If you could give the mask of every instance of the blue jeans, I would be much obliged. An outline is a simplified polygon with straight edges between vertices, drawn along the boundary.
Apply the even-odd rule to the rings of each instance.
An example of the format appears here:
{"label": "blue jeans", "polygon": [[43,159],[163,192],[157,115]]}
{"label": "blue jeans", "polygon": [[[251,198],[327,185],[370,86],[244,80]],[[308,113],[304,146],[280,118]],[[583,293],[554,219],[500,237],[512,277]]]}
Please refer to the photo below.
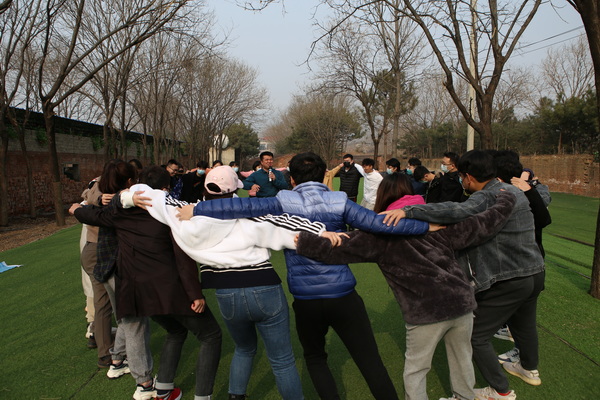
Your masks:
{"label": "blue jeans", "polygon": [[216,295],[222,316],[229,332],[235,343],[235,349],[230,368],[229,387],[229,394],[246,394],[248,382],[251,374],[253,359],[256,353],[257,345],[257,328],[264,342],[268,359],[271,365],[275,378],[278,390],[284,400],[303,399],[302,388],[293,353],[290,334],[288,305],[281,284],[278,285],[228,289],[216,289]]}

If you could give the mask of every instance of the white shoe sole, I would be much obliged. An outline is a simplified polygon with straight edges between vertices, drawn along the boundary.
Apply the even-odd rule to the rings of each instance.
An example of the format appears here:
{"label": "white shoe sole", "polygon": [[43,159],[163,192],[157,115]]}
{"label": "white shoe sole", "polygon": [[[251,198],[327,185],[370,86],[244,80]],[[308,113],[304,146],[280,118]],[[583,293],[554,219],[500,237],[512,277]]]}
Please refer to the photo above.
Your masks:
{"label": "white shoe sole", "polygon": [[510,364],[508,363],[504,364],[503,365],[503,366],[506,372],[510,374],[519,378],[530,385],[534,386],[538,386],[542,383],[540,378],[531,378],[519,372],[506,367]]}

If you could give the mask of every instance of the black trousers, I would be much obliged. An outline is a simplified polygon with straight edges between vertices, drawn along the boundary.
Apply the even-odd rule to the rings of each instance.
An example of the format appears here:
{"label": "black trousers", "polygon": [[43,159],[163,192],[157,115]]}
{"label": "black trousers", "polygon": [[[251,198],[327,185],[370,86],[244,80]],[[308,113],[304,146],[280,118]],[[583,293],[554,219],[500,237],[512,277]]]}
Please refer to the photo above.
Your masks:
{"label": "black trousers", "polygon": [[495,350],[491,342],[491,338],[504,323],[508,324],[516,344],[520,350],[521,365],[528,370],[537,369],[539,359],[538,338],[536,322],[537,306],[537,299],[544,286],[545,271],[543,271],[535,275],[498,282],[488,289],[476,294],[477,308],[474,312],[475,317],[471,342],[473,349],[473,359],[483,376],[492,388],[499,392],[505,393],[509,391],[509,385],[507,377],[497,358]]}
{"label": "black trousers", "polygon": [[295,313],[296,327],[304,352],[304,356],[311,379],[315,388],[321,399],[325,400],[340,399],[332,373],[327,363],[327,354],[325,350],[326,336],[330,325],[343,342],[366,381],[375,399],[398,399],[396,391],[380,356],[363,300],[355,291],[343,297],[332,299],[294,300],[293,305]]}

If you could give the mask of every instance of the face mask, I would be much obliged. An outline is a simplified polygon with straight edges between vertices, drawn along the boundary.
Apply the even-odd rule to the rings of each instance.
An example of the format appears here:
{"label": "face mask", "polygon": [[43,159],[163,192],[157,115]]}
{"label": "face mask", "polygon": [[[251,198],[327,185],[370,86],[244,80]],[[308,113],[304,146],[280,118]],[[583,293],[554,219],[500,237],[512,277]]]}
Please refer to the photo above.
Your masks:
{"label": "face mask", "polygon": [[233,171],[237,173],[239,170],[239,168],[237,167],[233,167]]}
{"label": "face mask", "polygon": [[198,169],[196,172],[197,172],[197,175],[201,176],[205,174],[205,170]]}
{"label": "face mask", "polygon": [[289,165],[287,168],[286,166],[286,169],[289,173],[290,170]]}
{"label": "face mask", "polygon": [[351,165],[351,163],[347,161],[346,161],[343,163],[345,168],[349,168]]}
{"label": "face mask", "polygon": [[393,172],[394,171],[390,168],[387,168],[386,171],[387,174],[392,174]]}
{"label": "face mask", "polygon": [[443,171],[441,172],[447,173],[449,172],[448,168],[445,164],[441,164],[441,168],[439,168]]}
{"label": "face mask", "polygon": [[413,175],[413,171],[412,170],[407,168],[406,170],[406,174],[409,175]]}
{"label": "face mask", "polygon": [[471,193],[471,191],[464,187],[463,182],[463,180],[461,176],[459,176],[459,182],[461,185],[461,186],[466,193]]}

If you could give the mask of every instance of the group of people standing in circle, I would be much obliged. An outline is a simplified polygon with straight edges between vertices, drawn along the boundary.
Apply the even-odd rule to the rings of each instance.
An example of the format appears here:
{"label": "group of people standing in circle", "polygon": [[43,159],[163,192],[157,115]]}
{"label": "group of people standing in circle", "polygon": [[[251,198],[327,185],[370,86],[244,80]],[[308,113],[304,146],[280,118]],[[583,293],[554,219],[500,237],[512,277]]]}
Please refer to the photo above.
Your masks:
{"label": "group of people standing in circle", "polygon": [[[442,162],[443,175],[434,175],[415,158],[403,172],[397,159],[387,160],[385,173],[376,172],[372,158],[356,164],[351,154],[344,155],[342,163],[329,171],[324,161],[314,153],[295,154],[284,172],[272,168],[273,154],[262,154],[258,168],[243,181],[233,166],[198,165],[195,176],[203,178],[203,201],[181,202],[175,190],[180,168],[152,166],[129,178],[117,192],[139,181],[138,185],[105,201],[105,207],[72,207],[72,212],[82,222],[113,228],[118,250],[116,261],[116,313],[120,326],[124,325],[126,353],[115,340],[109,371],[120,376],[131,371],[137,383],[134,399],[162,398],[172,400],[181,399],[181,392],[174,384],[176,366],[188,329],[200,342],[195,400],[211,399],[221,346],[221,333],[201,290],[215,289],[220,313],[235,346],[229,377],[229,399],[245,399],[257,345],[257,331],[264,343],[279,392],[284,399],[304,399],[291,343],[290,316],[281,280],[269,260],[269,249],[285,250],[288,289],[292,293],[295,325],[309,375],[320,399],[340,399],[338,388],[327,361],[326,336],[330,326],[341,339],[365,379],[374,399],[398,399],[397,391],[380,356],[364,302],[356,290],[357,283],[348,262],[377,262],[402,310],[406,328],[406,348],[404,368],[404,392],[407,399],[427,399],[426,378],[438,341],[445,340],[450,369],[451,399],[516,399],[503,370],[533,385],[539,385],[536,304],[545,279],[540,230],[551,221],[547,209],[550,199],[548,188],[532,177],[522,177],[523,169],[515,152],[472,151],[460,156],[445,152]],[[148,317],[154,318],[168,332],[162,352],[157,380],[148,375]],[[499,363],[491,338],[506,323],[510,329],[521,357]],[[172,305],[162,308],[138,292],[162,291],[159,297]],[[473,360],[490,386],[476,390]],[[234,194],[241,188],[254,191],[256,197],[239,198]],[[340,191],[332,191],[328,186],[336,174],[340,177]],[[364,178],[363,202],[357,205],[359,179]],[[180,195],[185,192],[186,180],[183,174]],[[200,265],[201,284],[197,279],[196,262]],[[171,258],[157,257],[158,248]],[[149,264],[159,272],[148,274]]]}

